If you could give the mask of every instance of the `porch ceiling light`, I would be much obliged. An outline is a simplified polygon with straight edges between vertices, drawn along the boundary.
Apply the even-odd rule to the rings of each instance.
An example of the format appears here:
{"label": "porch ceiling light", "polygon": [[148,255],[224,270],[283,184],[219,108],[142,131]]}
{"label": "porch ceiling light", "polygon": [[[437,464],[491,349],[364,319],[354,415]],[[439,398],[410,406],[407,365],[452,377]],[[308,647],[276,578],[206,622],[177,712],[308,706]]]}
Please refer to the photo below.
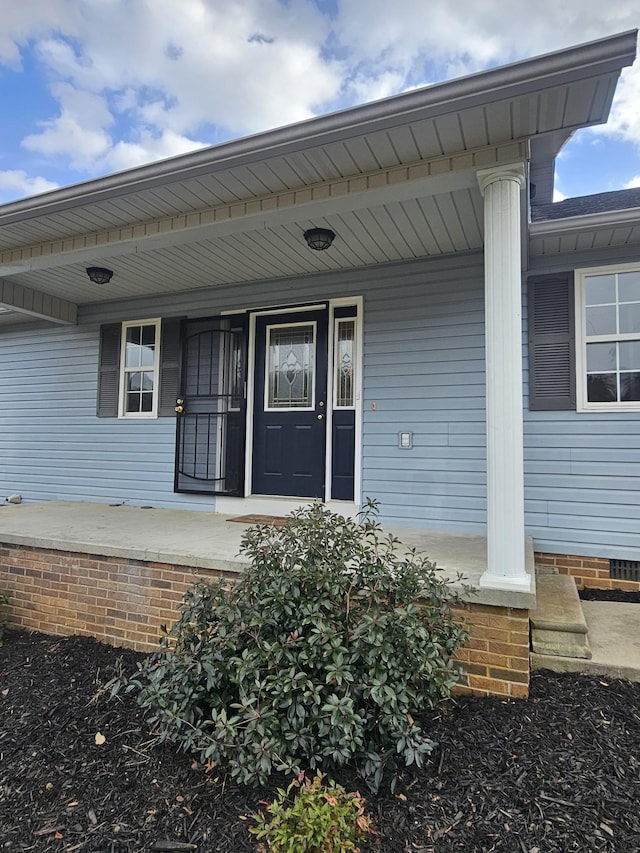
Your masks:
{"label": "porch ceiling light", "polygon": [[330,247],[335,237],[335,233],[332,230],[323,228],[313,228],[304,232],[304,237],[310,249],[321,251]]}
{"label": "porch ceiling light", "polygon": [[109,283],[113,275],[113,271],[106,268],[98,267],[90,267],[85,270],[91,282],[100,285]]}

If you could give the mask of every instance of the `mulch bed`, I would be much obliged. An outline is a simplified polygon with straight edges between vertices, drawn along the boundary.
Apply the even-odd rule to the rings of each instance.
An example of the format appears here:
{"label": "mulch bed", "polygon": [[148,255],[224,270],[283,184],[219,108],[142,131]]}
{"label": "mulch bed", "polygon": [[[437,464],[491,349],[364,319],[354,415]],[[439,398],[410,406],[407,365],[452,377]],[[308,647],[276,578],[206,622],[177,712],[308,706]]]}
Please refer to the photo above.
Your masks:
{"label": "mulch bed", "polygon": [[[244,789],[218,770],[206,771],[188,755],[154,743],[131,696],[111,700],[104,688],[120,655],[128,671],[141,656],[84,638],[57,638],[11,630],[0,653],[0,850],[19,851],[130,853],[148,850],[195,850],[199,853],[255,851],[257,845],[247,828],[261,800],[273,797],[274,790]],[[640,843],[640,685],[616,680],[546,672],[533,675],[530,700],[461,698],[447,702],[422,720],[440,745],[423,771],[407,771],[393,795],[387,792],[365,798],[379,835],[362,848],[363,853],[428,853],[444,851],[504,851],[508,853],[566,853],[570,851],[639,851]],[[359,782],[344,775],[341,780],[353,790]]]}
{"label": "mulch bed", "polygon": [[640,592],[632,591],[625,591],[621,589],[606,589],[584,588],[579,590],[579,596],[581,600],[594,601],[607,601],[627,603],[640,603]]}

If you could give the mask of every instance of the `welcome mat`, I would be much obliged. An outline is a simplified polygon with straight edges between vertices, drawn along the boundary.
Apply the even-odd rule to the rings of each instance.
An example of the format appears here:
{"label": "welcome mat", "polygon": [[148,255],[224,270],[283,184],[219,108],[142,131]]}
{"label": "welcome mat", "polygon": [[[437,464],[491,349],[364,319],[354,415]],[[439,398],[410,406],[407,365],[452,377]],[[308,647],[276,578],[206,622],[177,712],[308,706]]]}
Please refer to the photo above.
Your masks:
{"label": "welcome mat", "polygon": [[284,517],[280,516],[253,514],[244,515],[228,518],[227,521],[234,522],[238,522],[248,524],[265,524],[279,527],[284,525],[288,519]]}

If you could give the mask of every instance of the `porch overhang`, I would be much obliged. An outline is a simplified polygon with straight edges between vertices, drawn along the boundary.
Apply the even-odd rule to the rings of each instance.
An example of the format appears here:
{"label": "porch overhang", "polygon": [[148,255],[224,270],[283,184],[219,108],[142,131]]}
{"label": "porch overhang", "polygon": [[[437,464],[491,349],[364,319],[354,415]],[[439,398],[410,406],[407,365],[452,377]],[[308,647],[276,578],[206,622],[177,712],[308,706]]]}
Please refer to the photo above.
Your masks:
{"label": "porch overhang", "polygon": [[[479,170],[526,160],[540,197],[550,196],[553,159],[575,129],[606,121],[619,74],[635,57],[636,32],[627,33],[411,92],[373,103],[5,205],[0,210],[0,277],[37,293],[79,306],[213,286],[350,269],[388,262],[481,249],[484,241],[483,204],[474,174]],[[330,227],[338,236],[330,252],[309,252],[301,239],[305,229],[312,226]],[[85,272],[86,265],[109,266],[115,274],[108,288],[89,287]],[[0,325],[13,321],[20,306],[0,314]]]}

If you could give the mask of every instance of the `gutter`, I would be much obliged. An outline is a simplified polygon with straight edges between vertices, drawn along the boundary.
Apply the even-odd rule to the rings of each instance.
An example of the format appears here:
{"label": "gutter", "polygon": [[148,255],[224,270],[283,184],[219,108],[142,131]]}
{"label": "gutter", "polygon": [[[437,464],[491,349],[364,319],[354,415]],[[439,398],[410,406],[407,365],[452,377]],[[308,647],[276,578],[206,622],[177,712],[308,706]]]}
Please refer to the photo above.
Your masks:
{"label": "gutter", "polygon": [[640,224],[640,208],[631,208],[623,210],[608,211],[562,218],[544,220],[530,223],[529,228],[530,237],[564,234],[588,231],[609,227],[631,226]]}
{"label": "gutter", "polygon": [[300,150],[366,133],[372,133],[414,121],[458,111],[469,105],[478,106],[531,90],[537,81],[551,83],[551,78],[574,80],[581,69],[589,69],[589,77],[601,74],[620,72],[622,68],[632,64],[635,58],[638,30],[631,30],[620,34],[431,86],[217,145],[16,201],[0,206],[0,225],[20,221],[149,188],[159,184],[192,178],[202,174]]}

